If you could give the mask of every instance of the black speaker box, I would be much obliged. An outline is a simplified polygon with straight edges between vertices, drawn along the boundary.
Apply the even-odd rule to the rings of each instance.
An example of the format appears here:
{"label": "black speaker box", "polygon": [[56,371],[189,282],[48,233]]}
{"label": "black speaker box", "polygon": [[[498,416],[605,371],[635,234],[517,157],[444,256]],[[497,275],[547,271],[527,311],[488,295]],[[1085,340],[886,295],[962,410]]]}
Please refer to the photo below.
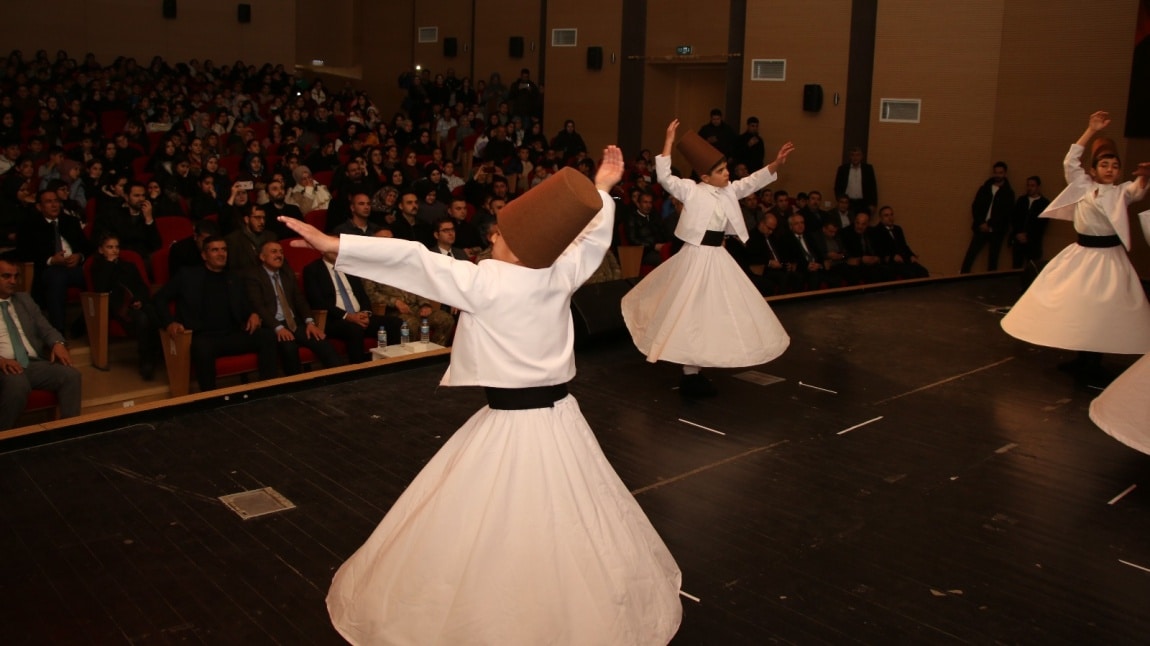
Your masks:
{"label": "black speaker box", "polygon": [[624,279],[583,285],[572,295],[572,313],[578,338],[585,338],[624,331],[625,327],[620,304],[623,297],[629,292],[633,285],[631,280]]}
{"label": "black speaker box", "polygon": [[810,112],[820,112],[823,101],[823,93],[821,85],[815,84],[805,84],[803,90],[803,110]]}
{"label": "black speaker box", "polygon": [[513,58],[523,58],[524,54],[524,37],[520,36],[512,36],[509,40],[509,56]]}
{"label": "black speaker box", "polygon": [[588,70],[601,70],[603,66],[603,48],[600,46],[591,46],[587,48],[587,60],[586,65]]}
{"label": "black speaker box", "polygon": [[251,5],[246,3],[237,4],[237,17],[239,22],[246,24],[251,22]]}
{"label": "black speaker box", "polygon": [[458,53],[458,41],[456,37],[445,37],[443,43],[444,57],[455,57]]}
{"label": "black speaker box", "polygon": [[176,0],[163,0],[162,5],[162,13],[164,18],[169,19],[173,19],[177,17],[177,5]]}

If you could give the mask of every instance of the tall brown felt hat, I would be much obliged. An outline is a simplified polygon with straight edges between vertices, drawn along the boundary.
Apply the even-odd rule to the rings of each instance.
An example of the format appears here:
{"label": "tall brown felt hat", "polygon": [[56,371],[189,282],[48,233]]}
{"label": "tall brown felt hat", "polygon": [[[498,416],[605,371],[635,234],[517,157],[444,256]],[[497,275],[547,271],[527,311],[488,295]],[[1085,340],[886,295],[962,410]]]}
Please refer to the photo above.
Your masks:
{"label": "tall brown felt hat", "polygon": [[510,249],[525,267],[536,269],[549,267],[603,207],[603,200],[590,179],[572,167],[565,167],[503,207],[498,216],[499,231]]}
{"label": "tall brown felt hat", "polygon": [[689,131],[678,141],[677,150],[683,155],[694,172],[701,176],[710,173],[713,168],[726,158],[722,153],[694,131]]}
{"label": "tall brown felt hat", "polygon": [[1116,144],[1111,138],[1099,137],[1092,142],[1091,155],[1091,165],[1095,164],[1104,157],[1111,157],[1119,158],[1118,151]]}

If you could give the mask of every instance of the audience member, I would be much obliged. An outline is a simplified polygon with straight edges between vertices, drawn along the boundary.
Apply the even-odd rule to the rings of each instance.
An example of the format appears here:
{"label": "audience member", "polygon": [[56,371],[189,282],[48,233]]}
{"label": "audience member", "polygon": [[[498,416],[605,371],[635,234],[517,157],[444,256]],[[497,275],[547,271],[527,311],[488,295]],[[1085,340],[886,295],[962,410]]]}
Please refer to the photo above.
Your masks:
{"label": "audience member", "polygon": [[1026,194],[1018,198],[1013,211],[1011,223],[1012,267],[1016,269],[1021,268],[1027,262],[1040,262],[1042,258],[1042,242],[1049,219],[1037,217],[1046,209],[1050,202],[1041,192],[1041,179],[1037,176],[1031,176],[1026,179]]}
{"label": "audience member", "polygon": [[161,348],[158,335],[159,321],[147,283],[133,263],[120,261],[119,240],[113,234],[105,234],[99,241],[91,269],[93,291],[109,293],[109,318],[119,323],[137,342],[139,372],[143,380],[153,380],[156,363],[160,358]]}
{"label": "audience member", "polygon": [[294,375],[303,371],[299,353],[301,347],[308,348],[325,367],[340,365],[344,361],[326,340],[324,332],[316,325],[310,308],[305,297],[298,288],[294,272],[285,265],[283,248],[276,240],[262,242],[259,252],[260,265],[247,270],[244,277],[248,298],[264,329],[273,331],[277,342],[276,346],[285,375]]}
{"label": "audience member", "polygon": [[[199,266],[182,270],[157,292],[154,299],[160,322],[173,338],[187,330],[193,331],[191,349],[193,370],[201,391],[216,389],[216,361],[218,357],[250,353],[257,354],[260,380],[276,377],[276,337],[272,329],[262,326],[261,319],[249,301],[243,280],[228,268],[228,246],[224,238],[208,237],[202,244],[203,263]],[[170,313],[170,304],[175,306],[174,318]]]}
{"label": "audience member", "polygon": [[863,161],[864,157],[862,149],[858,147],[854,147],[849,151],[848,162],[840,166],[837,171],[834,186],[835,194],[839,196],[846,195],[850,200],[851,213],[857,213],[864,210],[872,214],[878,203],[878,192],[876,175],[873,166]]}
{"label": "audience member", "polygon": [[991,177],[979,188],[971,205],[972,221],[972,236],[961,267],[961,274],[969,273],[976,259],[984,247],[988,245],[987,264],[988,271],[996,271],[998,266],[998,257],[1011,220],[1011,213],[1014,206],[1014,193],[1007,177],[1007,164],[1000,161],[994,164]]}
{"label": "audience member", "polygon": [[258,266],[260,262],[259,258],[260,250],[265,242],[278,240],[275,234],[266,228],[267,217],[263,207],[259,205],[249,204],[242,214],[242,226],[224,237],[228,248],[227,261],[229,270],[236,271],[244,270]]}
{"label": "audience member", "polygon": [[84,235],[80,222],[73,218],[61,218],[61,203],[55,191],[47,190],[39,191],[35,207],[36,215],[25,220],[18,234],[17,251],[22,260],[33,263],[34,267],[32,295],[37,303],[46,310],[48,321],[62,334],[66,331],[66,305],[68,288],[72,287],[82,290],[87,288],[82,266],[89,249],[89,242]]}
{"label": "audience member", "polygon": [[44,316],[28,294],[17,291],[21,269],[20,261],[10,256],[0,256],[0,431],[12,428],[26,407],[32,389],[48,390],[56,393],[61,418],[79,416],[81,408],[81,374],[74,368],[63,336]]}
{"label": "audience member", "polygon": [[364,346],[365,339],[372,339],[382,325],[391,343],[399,343],[401,321],[396,317],[376,316],[372,311],[371,301],[361,278],[338,271],[334,267],[334,256],[326,255],[304,266],[303,279],[309,306],[314,310],[327,310],[327,316],[324,331],[327,336],[345,342],[350,363],[361,363],[372,358]]}
{"label": "audience member", "polygon": [[895,214],[892,206],[884,206],[879,209],[880,224],[873,229],[873,239],[878,253],[887,267],[888,273],[901,278],[924,278],[929,276],[929,271],[918,262],[918,257],[909,246],[902,228],[895,223]]}

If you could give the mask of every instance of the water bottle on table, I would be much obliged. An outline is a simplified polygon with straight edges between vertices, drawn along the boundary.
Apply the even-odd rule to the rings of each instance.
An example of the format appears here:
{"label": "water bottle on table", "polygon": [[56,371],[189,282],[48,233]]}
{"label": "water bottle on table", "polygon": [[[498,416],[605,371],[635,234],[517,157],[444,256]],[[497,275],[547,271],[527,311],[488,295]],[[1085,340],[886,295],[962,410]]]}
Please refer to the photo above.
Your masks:
{"label": "water bottle on table", "polygon": [[381,325],[380,326],[377,333],[377,347],[384,350],[387,346],[387,334],[385,326]]}
{"label": "water bottle on table", "polygon": [[430,343],[430,331],[428,318],[424,317],[421,321],[420,328],[420,341],[424,344]]}
{"label": "water bottle on table", "polygon": [[401,346],[405,347],[409,345],[410,341],[410,330],[407,322],[405,320],[401,326],[400,334],[401,336]]}

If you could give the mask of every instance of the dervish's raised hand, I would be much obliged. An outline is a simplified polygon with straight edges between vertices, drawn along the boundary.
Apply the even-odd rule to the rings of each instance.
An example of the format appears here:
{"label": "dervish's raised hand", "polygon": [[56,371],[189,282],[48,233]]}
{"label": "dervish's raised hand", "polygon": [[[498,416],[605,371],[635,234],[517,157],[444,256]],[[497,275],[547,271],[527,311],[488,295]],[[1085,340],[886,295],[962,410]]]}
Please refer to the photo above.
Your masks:
{"label": "dervish's raised hand", "polygon": [[622,179],[625,167],[622,152],[616,145],[609,145],[604,149],[603,158],[595,177],[595,184],[597,189],[608,192]]}
{"label": "dervish's raised hand", "polygon": [[291,241],[291,247],[311,247],[323,253],[339,254],[339,238],[325,234],[306,222],[285,216],[281,216],[277,219],[304,239]]}

